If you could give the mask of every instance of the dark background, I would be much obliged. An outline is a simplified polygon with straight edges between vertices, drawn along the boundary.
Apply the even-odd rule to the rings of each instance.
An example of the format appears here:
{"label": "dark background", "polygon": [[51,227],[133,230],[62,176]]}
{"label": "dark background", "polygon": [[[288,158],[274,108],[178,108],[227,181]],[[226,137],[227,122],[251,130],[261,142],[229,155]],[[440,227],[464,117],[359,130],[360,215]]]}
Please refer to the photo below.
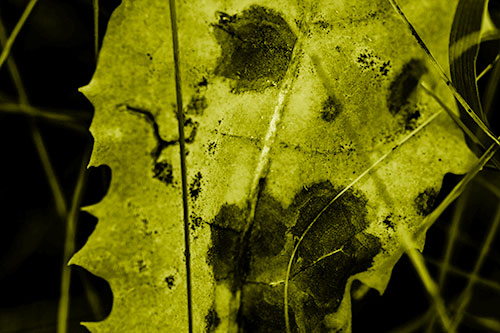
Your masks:
{"label": "dark background", "polygon": [[[54,332],[56,327],[66,222],[58,217],[49,185],[32,138],[29,117],[4,111],[2,104],[18,102],[18,94],[5,64],[0,73],[0,332]],[[71,200],[81,164],[89,159],[89,148],[93,141],[88,130],[93,114],[93,107],[77,89],[89,82],[95,68],[92,0],[40,0],[13,46],[12,56],[17,65],[31,105],[57,112],[67,113],[75,119],[76,127],[40,119],[36,120],[67,201]],[[372,331],[388,331],[426,312],[430,303],[422,284],[408,259],[404,256],[394,269],[393,277],[385,295],[381,297],[370,291],[364,299],[353,304],[353,332]],[[468,189],[469,194],[452,265],[465,271],[470,271],[498,206],[498,199],[475,181]],[[78,322],[103,320],[111,310],[112,295],[107,282],[78,267],[72,267],[69,332],[87,332]],[[489,288],[477,286],[463,326],[464,331],[489,331],[475,323],[473,315],[494,317],[500,320],[500,293]],[[428,260],[441,261],[453,205],[429,231],[424,254]],[[105,167],[89,169],[83,205],[97,202],[105,195],[111,176],[110,170]],[[11,31],[29,1],[23,0],[0,0],[0,17],[7,32]],[[480,274],[485,278],[500,282],[500,247],[496,241]],[[76,249],[81,248],[97,223],[97,219],[85,213],[81,213],[77,224]],[[443,291],[445,299],[452,302],[465,285],[466,280],[457,275],[451,274]],[[482,45],[478,68],[484,68],[499,52],[500,44],[498,39]],[[100,36],[101,40],[112,11],[119,4],[118,0],[100,0]],[[488,182],[500,185],[500,175],[487,167],[479,177]],[[440,198],[444,197],[460,177],[447,174]],[[498,115],[496,102],[490,120],[493,129],[498,133]],[[498,1],[491,1],[492,16],[497,22],[500,15]],[[437,265],[427,262],[431,272],[437,276]],[[483,92],[486,77],[479,86]]]}

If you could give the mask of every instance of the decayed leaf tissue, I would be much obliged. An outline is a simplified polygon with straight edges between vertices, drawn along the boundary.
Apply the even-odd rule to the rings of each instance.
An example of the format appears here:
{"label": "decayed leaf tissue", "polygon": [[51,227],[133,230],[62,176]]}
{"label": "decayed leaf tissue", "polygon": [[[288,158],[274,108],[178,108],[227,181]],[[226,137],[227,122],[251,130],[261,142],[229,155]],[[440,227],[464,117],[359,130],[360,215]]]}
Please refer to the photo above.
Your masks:
{"label": "decayed leaf tissue", "polygon": [[[431,211],[445,173],[465,174],[477,157],[468,150],[461,130],[422,85],[428,87],[445,103],[454,109],[454,99],[429,63],[427,57],[387,0],[365,1],[204,1],[177,1],[177,16],[184,122],[190,246],[192,324],[194,332],[283,332],[287,327],[293,332],[351,331],[351,285],[364,286],[383,292],[390,279],[392,268],[403,253],[398,231],[407,230],[422,248],[426,233],[416,233],[425,217]],[[95,141],[90,165],[108,164],[112,171],[111,188],[102,202],[86,209],[100,220],[86,246],[72,258],[72,262],[109,281],[114,297],[111,315],[102,322],[84,324],[93,332],[184,332],[188,330],[188,288],[185,258],[182,179],[171,24],[167,0],[125,0],[112,16],[93,80],[82,90],[96,108],[91,130]],[[400,4],[437,60],[447,69],[448,42],[456,1],[406,1]]]}

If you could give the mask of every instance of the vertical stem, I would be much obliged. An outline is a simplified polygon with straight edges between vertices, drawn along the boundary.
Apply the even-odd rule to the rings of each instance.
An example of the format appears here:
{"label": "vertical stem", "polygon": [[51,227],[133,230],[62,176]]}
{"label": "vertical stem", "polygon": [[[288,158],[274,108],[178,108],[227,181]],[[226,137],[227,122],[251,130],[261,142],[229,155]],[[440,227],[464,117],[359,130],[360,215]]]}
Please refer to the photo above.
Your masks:
{"label": "vertical stem", "polygon": [[95,57],[96,61],[97,61],[99,50],[99,0],[93,0],[93,14],[94,34],[94,45]]}
{"label": "vertical stem", "polygon": [[182,97],[180,64],[179,53],[179,47],[177,21],[175,0],[169,0],[171,26],[173,47],[173,52],[175,71],[176,98],[180,153],[181,173],[182,185],[183,207],[184,232],[185,250],[186,277],[187,287],[188,332],[193,332],[192,310],[191,279],[190,252],[189,218],[188,208],[187,179],[185,149],[184,121]]}

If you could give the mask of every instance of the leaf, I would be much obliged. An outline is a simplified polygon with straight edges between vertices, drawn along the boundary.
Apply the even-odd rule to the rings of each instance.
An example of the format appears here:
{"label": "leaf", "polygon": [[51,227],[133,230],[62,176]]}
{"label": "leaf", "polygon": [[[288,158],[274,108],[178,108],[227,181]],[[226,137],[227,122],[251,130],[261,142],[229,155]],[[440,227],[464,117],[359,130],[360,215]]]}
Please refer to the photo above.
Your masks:
{"label": "leaf", "polygon": [[[182,83],[189,206],[191,287],[194,332],[237,330],[267,332],[285,330],[285,284],[290,328],[294,331],[350,330],[350,290],[354,279],[383,293],[393,268],[403,251],[397,235],[400,228],[416,231],[433,206],[445,173],[465,173],[477,158],[467,149],[463,135],[434,98],[417,87],[424,81],[445,104],[452,105],[453,97],[428,64],[427,57],[386,0],[347,2],[228,2],[210,1],[177,3],[177,15]],[[109,192],[102,202],[87,209],[100,220],[84,248],[70,261],[109,281],[115,298],[110,316],[100,323],[84,323],[92,331],[182,332],[188,330],[187,297],[181,169],[175,108],[176,96],[169,9],[163,0],[124,1],[112,16],[99,58],[98,67],[90,84],[82,90],[96,108],[91,130],[96,140],[90,165],[108,164],[113,173]],[[447,42],[452,21],[450,1],[408,1],[404,8],[440,63],[447,65]],[[423,235],[416,242],[423,247]]]}

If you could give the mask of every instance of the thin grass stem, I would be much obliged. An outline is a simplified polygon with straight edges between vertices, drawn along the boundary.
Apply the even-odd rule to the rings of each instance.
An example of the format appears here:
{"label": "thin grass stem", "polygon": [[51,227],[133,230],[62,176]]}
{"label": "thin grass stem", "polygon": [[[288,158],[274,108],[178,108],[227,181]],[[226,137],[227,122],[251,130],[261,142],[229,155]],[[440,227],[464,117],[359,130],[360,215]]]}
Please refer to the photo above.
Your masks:
{"label": "thin grass stem", "polygon": [[421,253],[417,250],[413,240],[406,229],[407,228],[398,228],[401,243],[406,253],[410,259],[422,282],[425,288],[431,297],[442,323],[444,328],[449,332],[453,333],[454,331],[451,326],[451,320],[447,314],[445,304],[439,293],[439,287],[430,275],[425,264],[425,261]]}
{"label": "thin grass stem", "polygon": [[500,205],[497,209],[496,213],[489,231],[484,242],[479,255],[476,262],[473,270],[467,284],[465,288],[462,292],[459,298],[459,304],[452,323],[452,328],[456,328],[462,320],[467,307],[472,295],[472,289],[478,278],[478,275],[486,258],[492,243],[496,235],[498,228],[500,224]]}
{"label": "thin grass stem", "polygon": [[57,317],[57,333],[66,333],[69,314],[70,289],[71,275],[71,268],[68,263],[75,250],[75,237],[79,211],[80,211],[80,204],[83,196],[86,177],[86,169],[88,162],[88,157],[90,153],[90,144],[87,144],[86,151],[84,152],[76,184],[72,198],[70,211],[67,218],[65,239],[64,244],[63,260],[61,278],[61,286]]}
{"label": "thin grass stem", "polygon": [[30,0],[24,11],[13,30],[7,40],[0,54],[0,70],[3,65],[7,59],[10,53],[12,47],[20,31],[24,25],[27,19],[31,13],[35,5],[37,4],[38,0]]}
{"label": "thin grass stem", "polygon": [[95,59],[97,60],[99,52],[99,0],[93,0],[92,4],[93,6],[93,16],[94,44]]}

